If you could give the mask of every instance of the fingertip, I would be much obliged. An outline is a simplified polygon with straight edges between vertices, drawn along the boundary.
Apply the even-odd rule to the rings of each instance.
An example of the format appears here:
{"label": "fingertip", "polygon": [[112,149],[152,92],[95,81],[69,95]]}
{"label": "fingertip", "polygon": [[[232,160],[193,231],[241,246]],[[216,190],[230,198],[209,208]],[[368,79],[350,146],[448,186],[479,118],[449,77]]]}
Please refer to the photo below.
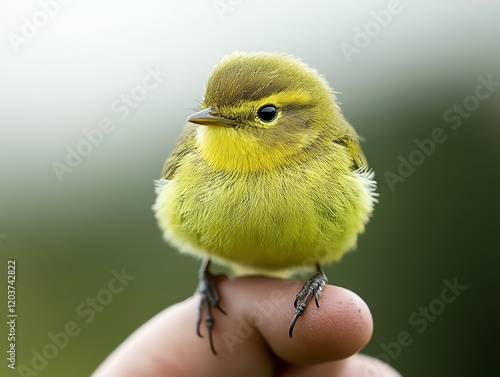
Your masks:
{"label": "fingertip", "polygon": [[373,320],[367,305],[358,295],[344,288],[328,285],[324,289],[319,301],[320,307],[318,308],[310,302],[304,314],[296,323],[293,338],[293,344],[279,344],[285,348],[282,353],[283,357],[290,362],[309,364],[343,359],[356,353],[366,345],[371,337],[373,329]]}
{"label": "fingertip", "polygon": [[327,357],[326,361],[343,359],[356,353],[364,347],[371,338],[373,330],[373,320],[367,304],[356,293],[341,287],[326,285],[320,300],[320,308],[311,306],[303,318],[304,326],[296,328],[297,340],[301,340],[310,344],[310,352],[322,350],[321,357]]}
{"label": "fingertip", "polygon": [[290,325],[295,312],[293,304],[296,293],[300,290],[302,284],[298,281],[258,277],[235,278],[232,285],[236,287],[238,305],[244,305],[248,322],[258,329],[264,339],[277,356],[285,361],[296,364],[310,364],[343,359],[356,353],[366,345],[371,337],[373,329],[373,323],[371,314],[367,305],[358,295],[344,288],[329,285],[325,286],[323,293],[319,300],[319,308],[311,301],[302,316],[298,318],[293,331],[293,338],[289,337]]}

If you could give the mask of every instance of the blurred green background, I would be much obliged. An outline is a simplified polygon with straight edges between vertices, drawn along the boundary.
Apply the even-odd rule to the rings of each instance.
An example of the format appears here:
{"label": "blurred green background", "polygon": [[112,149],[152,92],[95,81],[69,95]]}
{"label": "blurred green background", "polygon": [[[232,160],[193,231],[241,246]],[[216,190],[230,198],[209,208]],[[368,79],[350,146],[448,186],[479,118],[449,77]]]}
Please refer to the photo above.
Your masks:
{"label": "blurred green background", "polygon": [[[88,376],[127,336],[162,309],[191,295],[197,284],[198,261],[178,254],[163,241],[151,209],[155,197],[153,184],[188,115],[202,99],[206,78],[222,56],[235,50],[291,52],[324,74],[337,92],[347,117],[365,139],[364,149],[379,182],[380,201],[365,234],[359,240],[357,250],[326,270],[332,283],[356,291],[370,306],[376,323],[373,338],[363,352],[387,360],[405,376],[495,375],[491,365],[499,350],[495,343],[498,257],[497,237],[499,205],[500,83],[475,91],[482,80],[500,82],[500,2],[488,1],[397,2],[373,1],[355,5],[348,1],[173,1],[69,1],[63,4],[52,1],[0,1],[0,288],[0,313],[7,313],[6,276],[8,258],[17,260],[17,364],[32,368],[33,351],[39,352],[72,321],[81,331],[36,373],[40,376]],[[85,149],[83,130],[90,132],[108,117],[115,128],[90,150]],[[427,155],[419,154],[415,140],[430,139],[439,127],[448,138]],[[135,276],[121,292],[109,296],[105,293],[114,271],[122,272]],[[54,163],[66,164],[68,149],[79,147],[86,155],[67,172],[55,174]],[[467,286],[452,303],[444,303],[440,295],[447,281],[452,282]],[[139,88],[150,69],[168,73],[157,77],[158,86],[150,91]],[[418,165],[390,184],[387,176],[398,173],[401,157]],[[0,325],[0,349],[5,356],[8,327]],[[108,304],[91,310],[87,298],[98,296]],[[20,375],[7,368],[5,357],[0,366],[1,376]],[[394,345],[405,332],[412,344]],[[455,111],[468,111],[462,117],[445,120]],[[123,95],[132,95],[128,105]]]}

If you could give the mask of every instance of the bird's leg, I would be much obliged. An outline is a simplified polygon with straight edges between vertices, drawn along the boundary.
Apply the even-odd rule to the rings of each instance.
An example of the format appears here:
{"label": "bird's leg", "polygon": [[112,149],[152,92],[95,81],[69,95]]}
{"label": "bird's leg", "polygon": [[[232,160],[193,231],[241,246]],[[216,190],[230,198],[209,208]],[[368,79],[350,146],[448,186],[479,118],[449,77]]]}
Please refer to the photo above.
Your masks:
{"label": "bird's leg", "polygon": [[317,262],[316,267],[317,273],[308,280],[304,284],[302,288],[299,293],[295,296],[294,306],[296,310],[289,329],[289,337],[292,338],[292,336],[295,324],[299,317],[302,316],[307,306],[309,301],[314,294],[315,303],[318,308],[319,306],[318,300],[321,294],[324,287],[328,281],[328,279],[324,273],[320,265]]}
{"label": "bird's leg", "polygon": [[216,353],[213,343],[213,337],[214,319],[212,313],[212,307],[216,308],[223,313],[227,314],[219,305],[220,296],[216,287],[216,280],[219,275],[212,274],[209,270],[210,264],[211,262],[209,258],[205,258],[201,266],[199,273],[199,282],[197,290],[201,297],[198,311],[197,326],[197,332],[198,336],[202,337],[200,330],[201,322],[204,312],[205,323],[208,331],[210,346],[213,353],[216,354]]}

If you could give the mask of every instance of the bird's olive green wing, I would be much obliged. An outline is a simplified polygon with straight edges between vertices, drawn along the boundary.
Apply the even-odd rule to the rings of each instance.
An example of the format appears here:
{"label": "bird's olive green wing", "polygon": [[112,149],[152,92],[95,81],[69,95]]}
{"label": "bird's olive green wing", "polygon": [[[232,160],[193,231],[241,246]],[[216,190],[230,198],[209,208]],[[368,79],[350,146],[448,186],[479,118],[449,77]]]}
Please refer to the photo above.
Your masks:
{"label": "bird's olive green wing", "polygon": [[364,154],[361,147],[358,139],[352,139],[347,137],[342,139],[341,138],[341,143],[346,147],[350,154],[353,160],[353,170],[357,170],[364,171],[368,170],[368,163]]}
{"label": "bird's olive green wing", "polygon": [[190,123],[187,123],[182,134],[178,138],[172,152],[166,160],[163,166],[160,177],[162,179],[172,179],[173,176],[179,164],[183,157],[189,153],[195,146],[195,133],[197,126]]}
{"label": "bird's olive green wing", "polygon": [[353,162],[352,170],[358,170],[362,172],[368,170],[368,163],[360,144],[360,139],[353,127],[344,119],[344,123],[346,127],[346,134],[341,138],[337,140],[338,143],[344,145],[347,150],[352,158]]}

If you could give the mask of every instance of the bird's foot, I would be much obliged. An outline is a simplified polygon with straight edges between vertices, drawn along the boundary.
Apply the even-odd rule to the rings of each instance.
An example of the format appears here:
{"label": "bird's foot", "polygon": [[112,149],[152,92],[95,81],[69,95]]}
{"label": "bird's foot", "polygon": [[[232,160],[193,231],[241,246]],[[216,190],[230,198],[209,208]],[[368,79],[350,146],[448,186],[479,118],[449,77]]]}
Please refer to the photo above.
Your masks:
{"label": "bird's foot", "polygon": [[199,284],[197,290],[201,297],[198,311],[197,326],[197,332],[198,336],[203,337],[200,331],[202,318],[204,317],[206,327],[208,331],[210,346],[213,353],[216,354],[215,348],[213,342],[213,330],[215,322],[212,313],[212,308],[215,307],[224,314],[227,314],[221,307],[219,303],[220,299],[220,296],[216,286],[216,280],[220,275],[212,274],[209,270],[210,260],[206,260],[201,266],[199,276]]}
{"label": "bird's foot", "polygon": [[314,296],[315,302],[317,307],[319,307],[318,299],[321,295],[323,288],[327,284],[328,280],[321,267],[318,263],[316,266],[318,272],[308,280],[304,284],[302,288],[299,293],[295,296],[294,306],[296,310],[289,329],[289,337],[292,338],[294,327],[299,317],[302,316],[311,298]]}

